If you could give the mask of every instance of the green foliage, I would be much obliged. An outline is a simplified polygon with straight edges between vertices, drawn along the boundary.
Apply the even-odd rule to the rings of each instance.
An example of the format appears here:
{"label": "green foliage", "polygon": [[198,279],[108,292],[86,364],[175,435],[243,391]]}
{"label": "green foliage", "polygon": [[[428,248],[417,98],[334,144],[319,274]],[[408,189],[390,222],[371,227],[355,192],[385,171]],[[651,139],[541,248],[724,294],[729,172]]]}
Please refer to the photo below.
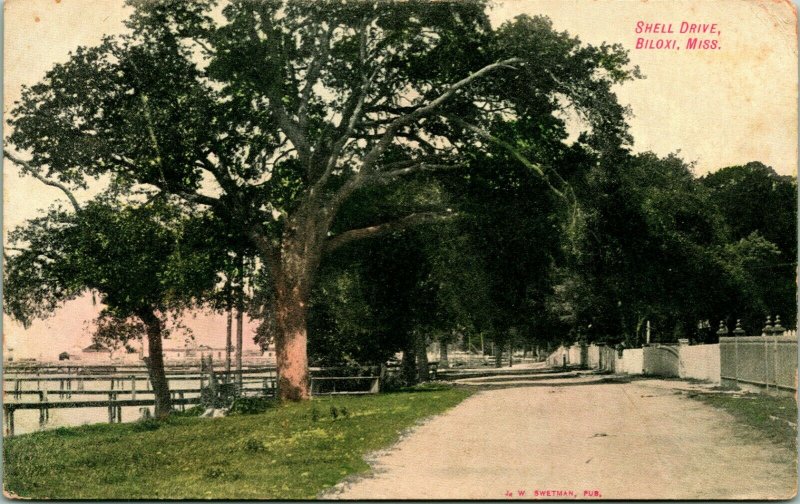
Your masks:
{"label": "green foliage", "polygon": [[[630,142],[624,112],[611,87],[638,76],[620,45],[591,46],[555,29],[547,18],[521,16],[494,30],[484,1],[398,2],[229,2],[218,12],[216,2],[130,1],[136,8],[125,34],[106,38],[97,47],[77,49],[66,62],[54,66],[40,83],[26,89],[9,113],[7,146],[32,156],[25,168],[78,187],[104,174],[120,187],[156,189],[164,199],[194,217],[195,231],[210,223],[207,233],[177,233],[198,239],[189,252],[167,238],[165,230],[129,223],[124,236],[139,236],[146,248],[173,260],[167,267],[136,253],[116,257],[120,267],[103,269],[80,285],[67,284],[54,295],[31,295],[8,307],[19,316],[53,308],[47,302],[72,296],[90,282],[122,316],[146,302],[150,307],[212,297],[206,281],[222,271],[226,286],[212,303],[227,308],[247,276],[287,282],[287,289],[272,289],[268,282],[253,313],[265,319],[259,337],[264,344],[272,331],[283,331],[269,317],[279,303],[301,305],[310,301],[322,256],[358,236],[351,224],[392,231],[399,242],[401,227],[453,217],[442,186],[413,178],[449,168],[478,169],[492,159],[526,173],[513,177],[532,187],[531,177],[540,181],[541,188],[566,197],[564,180],[556,165],[567,158],[565,108],[575,109],[580,139],[571,147],[598,155],[611,155]],[[475,289],[473,302],[458,289],[482,285],[492,266],[481,267],[487,255],[503,262],[523,250],[519,271],[550,255],[550,247],[529,254],[521,243],[485,248],[483,243],[458,238],[461,229],[446,231],[455,245],[434,251],[435,232],[427,230],[414,238],[429,245],[419,253],[408,247],[399,263],[416,266],[406,279],[385,248],[375,254],[380,260],[356,265],[352,274],[331,273],[319,291],[331,301],[310,315],[317,329],[314,352],[360,363],[382,361],[413,334],[451,337],[458,329],[492,327],[496,339],[522,324],[522,313],[539,307],[545,291],[540,267],[514,283],[507,298],[482,311],[483,300],[496,298],[505,279],[517,279],[512,268],[495,267],[488,289]],[[394,189],[398,205],[382,209],[372,200],[345,210],[348,201],[387,186]],[[365,285],[386,280],[417,298],[392,300],[390,292]],[[115,252],[100,237],[78,256]],[[549,211],[534,204],[537,195],[511,212]],[[259,254],[246,268],[225,259],[230,250],[237,260]],[[522,213],[500,234],[504,237],[528,216]],[[304,299],[286,301],[275,293],[299,292]],[[133,277],[123,293],[112,289],[128,275]],[[542,229],[526,230],[526,237],[541,237]],[[462,247],[486,253],[457,254]],[[372,312],[370,294],[381,296]],[[378,263],[390,268],[384,274],[375,270]],[[149,271],[127,267],[130,260]],[[476,273],[451,275],[453,269]],[[16,283],[25,290],[23,274]]]}
{"label": "green foliage", "polygon": [[274,398],[260,397],[240,397],[236,398],[228,411],[228,415],[247,415],[264,413],[266,411],[277,406],[277,402]]}
{"label": "green foliage", "polygon": [[206,409],[203,405],[196,405],[182,411],[178,410],[174,410],[171,415],[175,417],[198,417],[202,415]]}
{"label": "green foliage", "polygon": [[158,430],[162,426],[162,421],[154,418],[147,418],[136,421],[131,427],[134,432],[149,432]]}
{"label": "green foliage", "polygon": [[[122,495],[131,499],[237,499],[313,499],[323,490],[350,476],[370,470],[363,455],[395,443],[402,432],[422,419],[442,412],[456,405],[471,393],[467,390],[454,389],[433,392],[392,394],[356,397],[316,398],[306,403],[282,405],[257,415],[230,416],[216,419],[172,417],[156,431],[136,432],[127,424],[104,424],[64,429],[71,435],[50,431],[18,436],[4,440],[4,489],[27,498],[72,499],[115,499]],[[345,409],[350,413],[347,421],[335,421],[327,414],[315,421],[310,417],[313,408],[326,412],[334,403],[339,410]]]}
{"label": "green foliage", "polygon": [[710,200],[719,211],[723,220],[728,244],[721,255],[726,262],[735,288],[739,293],[730,313],[734,318],[742,318],[748,332],[759,334],[767,314],[780,314],[785,326],[792,327],[796,324],[797,184],[795,177],[777,175],[773,169],[756,161],[745,165],[723,168],[700,179],[700,183],[708,188]]}
{"label": "green foliage", "polygon": [[101,345],[107,348],[115,349],[121,347],[125,348],[129,352],[134,352],[133,344],[146,336],[146,326],[139,320],[131,317],[122,319],[114,316],[110,313],[106,311],[101,313],[95,321],[95,327],[92,337],[93,342]]}
{"label": "green foliage", "polygon": [[214,284],[214,275],[207,268],[203,277],[197,277],[191,286],[183,285],[178,298],[175,286],[169,280],[171,270],[173,278],[178,267],[173,261],[180,241],[181,218],[172,208],[161,205],[137,206],[122,206],[100,199],[89,203],[73,215],[54,211],[10,232],[10,243],[20,247],[6,258],[5,278],[6,292],[5,312],[28,324],[32,319],[46,316],[62,303],[88,290],[98,292],[108,311],[99,322],[99,337],[118,337],[125,341],[136,337],[141,328],[124,322],[126,318],[139,315],[142,309],[165,312],[170,309],[179,309]]}
{"label": "green foliage", "polygon": [[[749,170],[768,180],[770,170],[763,168],[727,168],[701,179],[693,177],[692,168],[675,155],[659,158],[650,152],[631,157],[621,164],[601,164],[587,173],[580,195],[583,217],[581,229],[559,274],[550,309],[565,321],[574,338],[579,331],[591,339],[618,341],[624,338],[630,346],[643,341],[646,320],[651,320],[655,341],[667,341],[687,337],[703,341],[715,341],[718,321],[722,320],[731,327],[739,317],[748,333],[759,334],[767,313],[788,313],[792,325],[796,290],[792,272],[778,268],[780,247],[764,238],[766,216],[758,218],[762,205],[755,199],[743,198],[737,202],[735,211],[725,208],[738,183],[736,174]],[[772,195],[769,204],[780,220],[794,214],[795,198],[785,191],[780,196]],[[750,214],[746,235],[736,234],[728,222],[739,215],[735,212]],[[764,184],[747,179],[756,188],[784,184],[792,188],[793,181],[774,176],[774,181]],[[783,230],[771,234],[785,236],[792,227],[783,225]]]}

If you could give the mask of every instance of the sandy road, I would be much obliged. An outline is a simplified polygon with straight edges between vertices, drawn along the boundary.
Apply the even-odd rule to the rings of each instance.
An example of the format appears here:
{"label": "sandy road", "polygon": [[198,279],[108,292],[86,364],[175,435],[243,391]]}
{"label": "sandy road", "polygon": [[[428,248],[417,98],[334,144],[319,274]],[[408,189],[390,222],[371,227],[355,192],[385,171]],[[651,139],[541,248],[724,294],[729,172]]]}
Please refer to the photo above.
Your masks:
{"label": "sandy road", "polygon": [[[792,497],[796,489],[796,472],[787,462],[787,449],[757,440],[749,428],[736,423],[731,415],[681,395],[658,382],[638,381],[630,383],[594,384],[554,387],[523,387],[483,391],[423,425],[391,449],[373,458],[374,475],[341,485],[322,497],[350,499],[526,499],[534,498],[671,499],[771,499]],[[536,491],[555,491],[551,494],[537,495]]]}

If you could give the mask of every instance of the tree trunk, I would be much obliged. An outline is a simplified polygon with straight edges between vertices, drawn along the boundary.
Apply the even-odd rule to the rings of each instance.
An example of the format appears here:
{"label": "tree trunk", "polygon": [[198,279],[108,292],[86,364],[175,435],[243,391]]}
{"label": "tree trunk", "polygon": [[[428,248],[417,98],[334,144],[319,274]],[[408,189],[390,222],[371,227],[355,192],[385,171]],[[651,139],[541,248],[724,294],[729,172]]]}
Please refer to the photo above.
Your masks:
{"label": "tree trunk", "polygon": [[415,341],[409,337],[406,341],[402,350],[403,354],[401,365],[401,375],[405,384],[408,385],[413,385],[418,383],[418,379],[416,361]]}
{"label": "tree trunk", "polygon": [[278,382],[278,397],[282,400],[298,401],[310,399],[310,381],[307,352],[307,310],[311,279],[317,263],[308,251],[308,236],[306,241],[297,241],[285,239],[280,260],[280,265],[276,272],[275,288],[275,315],[276,329],[275,340]]}
{"label": "tree trunk", "polygon": [[155,400],[154,417],[163,418],[169,415],[172,409],[171,397],[164,367],[162,340],[163,328],[161,321],[152,310],[144,309],[139,312],[139,316],[146,328],[148,343],[148,356],[145,361],[153,391]]}
{"label": "tree trunk", "polygon": [[446,338],[443,337],[440,341],[440,367],[447,367],[448,361],[448,350],[447,346],[448,344]]}
{"label": "tree trunk", "polygon": [[427,356],[427,351],[426,338],[424,334],[417,332],[414,337],[416,346],[416,350],[417,372],[419,381],[429,381],[429,366]]}

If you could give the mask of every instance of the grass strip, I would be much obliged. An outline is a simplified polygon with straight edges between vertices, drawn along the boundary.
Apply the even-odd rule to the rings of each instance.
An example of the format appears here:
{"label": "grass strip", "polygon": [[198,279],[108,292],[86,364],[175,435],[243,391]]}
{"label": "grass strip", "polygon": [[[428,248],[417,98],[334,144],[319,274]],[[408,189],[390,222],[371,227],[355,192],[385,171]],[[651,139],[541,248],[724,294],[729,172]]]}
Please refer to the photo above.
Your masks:
{"label": "grass strip", "polygon": [[424,418],[444,412],[469,396],[471,391],[459,388],[429,387],[409,391],[366,396],[321,397],[302,403],[278,404],[262,413],[212,419],[175,417],[159,423],[101,424],[39,432],[6,439],[4,443],[4,486],[7,491],[26,498],[51,499],[313,499],[323,490],[351,475],[369,470],[363,455],[393,444],[403,431]]}
{"label": "grass strip", "polygon": [[796,462],[798,409],[795,397],[775,396],[764,394],[747,393],[737,394],[725,394],[693,393],[688,396],[715,407],[727,411],[744,424],[755,429],[764,438],[787,448]]}

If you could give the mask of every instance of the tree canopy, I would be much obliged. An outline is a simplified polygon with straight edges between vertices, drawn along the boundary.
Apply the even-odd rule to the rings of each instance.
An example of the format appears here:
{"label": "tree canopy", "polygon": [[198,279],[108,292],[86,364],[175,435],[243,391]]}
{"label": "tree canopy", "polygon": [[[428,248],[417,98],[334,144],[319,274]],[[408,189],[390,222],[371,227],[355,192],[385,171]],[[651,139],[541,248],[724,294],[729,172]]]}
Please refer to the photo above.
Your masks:
{"label": "tree canopy", "polygon": [[[230,1],[130,0],[135,9],[125,34],[106,38],[96,47],[81,47],[22,94],[9,113],[8,155],[24,172],[65,190],[110,181],[107,195],[71,212],[56,209],[11,234],[14,247],[6,268],[7,312],[24,321],[49,313],[62,301],[93,288],[119,320],[136,315],[160,343],[162,313],[200,302],[218,309],[245,308],[262,320],[257,339],[275,342],[281,398],[308,398],[309,326],[313,360],[382,362],[397,349],[419,354],[427,334],[444,338],[456,331],[477,331],[503,346],[514,338],[524,342],[581,337],[640,343],[644,321],[652,321],[659,340],[685,335],[708,341],[718,320],[742,319],[754,331],[765,311],[780,310],[793,321],[796,207],[796,182],[758,163],[724,169],[699,180],[679,155],[631,154],[626,114],[613,89],[640,75],[620,45],[590,45],[555,29],[548,18],[523,16],[492,27],[484,1]],[[244,301],[244,285],[254,288],[249,303]]]}
{"label": "tree canopy", "polygon": [[575,37],[555,31],[547,18],[521,16],[496,28],[490,25],[483,1],[407,2],[370,2],[238,1],[225,4],[221,17],[214,15],[215,1],[138,1],[126,35],[106,38],[98,47],[78,48],[67,63],[56,65],[39,84],[26,89],[9,115],[8,145],[26,155],[27,169],[68,184],[85,185],[89,178],[107,175],[141,186],[143,191],[164,194],[196,212],[209,210],[229,228],[250,241],[271,278],[281,396],[290,400],[308,397],[306,314],[309,299],[322,256],[349,242],[411,225],[446,218],[448,214],[413,212],[387,224],[374,215],[365,228],[346,229],[333,226],[343,204],[356,193],[372,185],[394,183],[418,172],[458,169],[477,161],[479,152],[499,148],[543,180],[554,193],[570,198],[542,151],[530,159],[528,145],[544,139],[567,139],[564,111],[575,110],[581,132],[578,142],[594,152],[611,155],[629,142],[622,108],[611,87],[637,75],[620,45],[584,45]]}

